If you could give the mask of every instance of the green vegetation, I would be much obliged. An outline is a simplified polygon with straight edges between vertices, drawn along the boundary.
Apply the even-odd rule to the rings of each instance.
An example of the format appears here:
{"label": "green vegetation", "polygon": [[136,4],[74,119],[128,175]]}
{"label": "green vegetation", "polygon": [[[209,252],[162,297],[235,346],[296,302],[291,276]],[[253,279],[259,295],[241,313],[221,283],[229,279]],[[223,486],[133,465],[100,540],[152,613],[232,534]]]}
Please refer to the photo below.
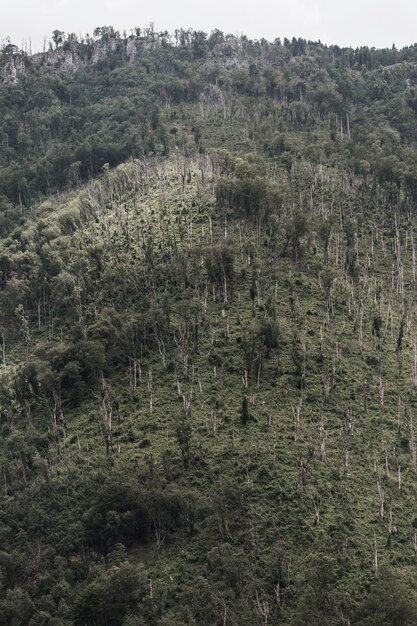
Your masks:
{"label": "green vegetation", "polygon": [[[125,626],[412,625],[417,621],[417,448],[415,420],[417,381],[416,247],[415,243],[417,47],[395,50],[342,49],[299,40],[270,42],[178,30],[174,40],[151,29],[124,37],[107,27],[82,41],[55,30],[48,54],[29,58],[8,44],[1,52],[0,69],[24,63],[16,82],[0,86],[0,623],[6,626]],[[69,53],[76,67],[57,70],[52,60]],[[126,46],[136,46],[137,54],[127,61]]]}

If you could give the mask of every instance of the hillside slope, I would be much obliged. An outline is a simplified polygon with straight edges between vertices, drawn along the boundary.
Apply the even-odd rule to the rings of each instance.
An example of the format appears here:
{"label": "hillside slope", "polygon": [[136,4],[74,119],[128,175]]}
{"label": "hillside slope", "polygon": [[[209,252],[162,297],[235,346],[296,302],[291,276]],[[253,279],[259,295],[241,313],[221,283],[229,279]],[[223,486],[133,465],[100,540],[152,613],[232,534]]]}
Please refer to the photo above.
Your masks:
{"label": "hillside slope", "polygon": [[119,625],[416,624],[417,458],[414,418],[417,381],[415,206],[415,51],[340,50],[298,40],[272,44],[225,37],[217,31],[209,37],[189,32],[187,40],[155,45],[127,64],[115,45],[103,62],[70,71],[27,72],[0,88],[3,141],[0,152],[0,357],[0,542],[0,623],[7,625]]}

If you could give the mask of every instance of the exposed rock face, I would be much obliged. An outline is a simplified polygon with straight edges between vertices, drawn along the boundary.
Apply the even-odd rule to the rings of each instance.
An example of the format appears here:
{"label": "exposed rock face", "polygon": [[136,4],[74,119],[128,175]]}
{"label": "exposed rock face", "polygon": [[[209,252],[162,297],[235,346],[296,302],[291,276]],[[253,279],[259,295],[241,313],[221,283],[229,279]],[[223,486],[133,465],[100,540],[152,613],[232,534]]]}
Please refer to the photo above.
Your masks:
{"label": "exposed rock face", "polygon": [[74,71],[85,65],[85,64],[75,52],[60,50],[53,50],[55,51],[50,51],[33,55],[30,59],[32,61],[33,65],[45,70],[51,69],[52,70],[70,70]]}
{"label": "exposed rock face", "polygon": [[[29,74],[35,69],[39,72],[75,72],[84,67],[97,64],[103,61],[111,55],[116,55],[125,62],[134,62],[145,52],[161,45],[161,39],[155,38],[131,37],[123,39],[111,37],[94,41],[90,40],[82,43],[75,43],[65,49],[65,46],[28,56],[21,52],[17,52],[6,57],[0,58],[0,85],[14,84],[23,76]],[[241,69],[247,69],[251,63],[245,53],[240,38],[230,36],[224,41],[216,45],[209,53],[205,61],[208,66],[219,66],[226,70]],[[203,94],[203,98],[213,99],[214,94]]]}
{"label": "exposed rock face", "polygon": [[87,64],[76,54],[71,51],[55,50],[36,54],[29,57],[19,53],[12,56],[2,65],[0,65],[0,84],[4,85],[17,83],[21,77],[28,74],[35,68],[42,72],[51,71],[75,71]]}
{"label": "exposed rock face", "polygon": [[134,61],[138,54],[138,50],[136,42],[132,39],[129,39],[126,46],[126,51],[127,57],[129,61]]}
{"label": "exposed rock face", "polygon": [[208,61],[211,64],[221,65],[225,69],[245,69],[249,67],[249,60],[244,58],[242,47],[237,37],[216,45],[210,53]]}
{"label": "exposed rock face", "polygon": [[[134,62],[145,52],[161,45],[161,40],[157,38],[132,37],[123,39],[110,37],[103,39],[72,44],[29,56],[20,51],[4,57],[0,56],[0,85],[14,84],[23,76],[29,74],[35,69],[39,72],[75,72],[84,67],[96,65],[112,55],[116,55],[124,62]],[[237,37],[230,36],[224,41],[216,45],[207,55],[205,63],[211,66],[219,66],[226,70],[241,69],[248,69],[250,62],[242,45],[242,41]]]}
{"label": "exposed rock face", "polygon": [[26,73],[26,68],[23,57],[20,55],[12,55],[7,61],[0,69],[0,84],[13,84],[17,82],[19,77]]}
{"label": "exposed rock face", "polygon": [[160,45],[159,40],[147,41],[132,38],[124,39],[110,38],[106,40],[95,41],[92,45],[76,44],[70,49],[65,50],[61,48],[27,56],[22,53],[16,53],[1,61],[0,57],[0,84],[14,84],[24,75],[28,73],[34,68],[41,72],[54,71],[76,71],[89,65],[95,65],[111,55],[118,54],[124,61],[133,62],[145,51]]}
{"label": "exposed rock face", "polygon": [[91,64],[96,64],[102,60],[107,56],[116,51],[118,42],[114,38],[104,42],[97,42],[94,46],[91,59]]}

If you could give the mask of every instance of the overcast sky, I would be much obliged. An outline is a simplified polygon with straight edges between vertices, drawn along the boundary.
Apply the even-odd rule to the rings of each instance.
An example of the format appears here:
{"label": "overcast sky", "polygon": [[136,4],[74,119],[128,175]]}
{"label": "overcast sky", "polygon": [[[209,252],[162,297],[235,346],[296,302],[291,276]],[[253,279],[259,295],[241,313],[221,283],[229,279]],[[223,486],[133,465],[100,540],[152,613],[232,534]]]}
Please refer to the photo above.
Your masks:
{"label": "overcast sky", "polygon": [[252,38],[301,37],[340,45],[390,47],[394,44],[399,47],[417,42],[417,1],[407,0],[310,0],[0,0],[0,40],[10,37],[12,42],[20,46],[23,40],[31,39],[33,51],[41,49],[45,35],[49,40],[52,30],[58,29],[79,34],[91,33],[96,26],[111,25],[122,31],[154,22],[156,30],[167,30],[171,32],[180,27],[209,31],[216,27],[227,33],[239,34],[243,33]]}

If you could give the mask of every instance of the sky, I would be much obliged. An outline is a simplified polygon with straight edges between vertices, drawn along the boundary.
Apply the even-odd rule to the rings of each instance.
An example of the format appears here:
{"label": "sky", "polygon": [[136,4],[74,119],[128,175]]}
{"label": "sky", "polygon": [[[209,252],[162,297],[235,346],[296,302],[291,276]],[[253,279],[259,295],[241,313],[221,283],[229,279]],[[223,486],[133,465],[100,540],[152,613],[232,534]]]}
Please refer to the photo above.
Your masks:
{"label": "sky", "polygon": [[31,42],[33,52],[42,50],[44,38],[49,39],[53,30],[57,29],[78,34],[92,33],[96,26],[111,25],[121,31],[128,31],[136,26],[145,27],[153,21],[156,30],[172,32],[179,27],[208,31],[218,28],[226,33],[244,34],[253,39],[265,38],[272,41],[277,37],[300,37],[343,46],[360,46],[391,47],[394,43],[397,48],[417,42],[417,2],[410,0],[350,0],[346,1],[336,0],[0,0],[0,42],[10,37],[11,41],[20,47],[24,41]]}

